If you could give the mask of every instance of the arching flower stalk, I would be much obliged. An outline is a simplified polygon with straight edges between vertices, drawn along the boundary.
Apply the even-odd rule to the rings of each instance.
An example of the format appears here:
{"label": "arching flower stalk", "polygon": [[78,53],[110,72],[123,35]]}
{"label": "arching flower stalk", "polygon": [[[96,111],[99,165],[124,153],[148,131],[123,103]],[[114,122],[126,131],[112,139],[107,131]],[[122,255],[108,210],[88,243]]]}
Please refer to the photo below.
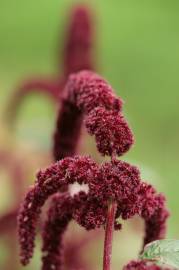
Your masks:
{"label": "arching flower stalk", "polygon": [[[33,254],[36,224],[43,206],[47,199],[55,193],[48,213],[48,217],[43,230],[43,263],[42,270],[56,269],[61,270],[63,265],[62,246],[63,233],[72,219],[87,230],[93,230],[101,227],[105,227],[105,238],[104,249],[103,270],[111,270],[112,237],[113,231],[121,229],[121,224],[117,221],[120,218],[125,220],[137,215],[144,219],[146,227],[144,243],[164,237],[168,212],[165,206],[165,199],[162,194],[158,194],[154,188],[141,180],[139,169],[123,161],[117,160],[117,156],[123,155],[133,144],[133,135],[122,113],[122,103],[121,99],[116,97],[110,85],[99,76],[90,71],[83,71],[70,76],[68,81],[64,90],[64,104],[69,103],[74,109],[78,110],[78,116],[80,119],[80,127],[83,119],[88,132],[95,137],[98,151],[103,155],[107,155],[111,156],[111,161],[99,165],[89,157],[83,157],[77,156],[71,157],[67,157],[53,164],[48,168],[38,173],[34,186],[31,187],[25,198],[20,210],[18,218],[19,230],[19,240],[21,248],[21,261],[24,265],[28,264]],[[66,142],[60,129],[63,125],[63,115],[60,110],[59,117],[60,121],[57,121],[57,131],[55,134],[55,145],[54,152],[57,160],[60,159],[59,153],[67,153],[68,149],[75,149],[79,133],[71,138],[72,142],[71,144],[69,135],[71,128],[66,122],[66,135],[68,139]],[[88,185],[88,193],[82,192],[72,196],[67,192],[59,195],[59,191],[66,189],[70,185],[75,183]],[[67,115],[70,120],[73,111],[69,110]],[[69,124],[76,124],[77,120]],[[76,130],[73,126],[71,130]],[[157,227],[157,231],[152,229]]]}
{"label": "arching flower stalk", "polygon": [[34,78],[26,80],[20,84],[15,92],[11,98],[7,108],[6,115],[7,120],[10,125],[13,125],[18,110],[22,102],[26,96],[30,93],[35,91],[42,92],[48,94],[56,103],[59,99],[59,96],[62,92],[66,81],[69,74],[79,71],[83,69],[93,69],[94,64],[92,59],[93,31],[91,13],[88,7],[80,5],[76,5],[73,9],[70,15],[70,21],[68,27],[66,41],[64,45],[63,54],[63,74],[57,74],[57,76],[38,76]]}

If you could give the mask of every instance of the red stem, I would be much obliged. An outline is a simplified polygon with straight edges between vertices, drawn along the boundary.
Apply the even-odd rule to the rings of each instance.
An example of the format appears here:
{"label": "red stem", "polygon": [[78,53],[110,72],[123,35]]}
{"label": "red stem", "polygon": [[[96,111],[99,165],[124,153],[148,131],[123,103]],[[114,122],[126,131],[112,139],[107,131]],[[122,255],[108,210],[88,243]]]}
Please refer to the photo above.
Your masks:
{"label": "red stem", "polygon": [[111,270],[111,264],[112,250],[112,246],[113,234],[114,224],[115,216],[117,208],[117,204],[114,202],[110,202],[109,207],[108,205],[108,210],[106,223],[105,234],[104,248],[103,263],[103,270]]}

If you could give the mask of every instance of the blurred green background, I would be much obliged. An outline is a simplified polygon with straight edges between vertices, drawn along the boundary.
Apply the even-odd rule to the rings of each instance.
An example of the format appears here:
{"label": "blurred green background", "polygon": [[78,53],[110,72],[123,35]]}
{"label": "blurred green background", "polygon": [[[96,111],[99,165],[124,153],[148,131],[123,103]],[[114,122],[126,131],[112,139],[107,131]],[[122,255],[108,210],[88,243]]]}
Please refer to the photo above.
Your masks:
{"label": "blurred green background", "polygon": [[[96,51],[95,56],[97,64],[97,71],[107,79],[125,102],[124,109],[135,135],[136,142],[134,148],[123,158],[141,167],[143,178],[149,182],[154,183],[158,190],[165,192],[171,214],[168,229],[168,238],[179,238],[178,224],[179,216],[178,206],[179,174],[179,107],[178,103],[179,95],[179,0],[152,0],[148,1],[142,0],[115,0],[111,1],[97,0],[84,1],[92,6],[95,13],[96,35]],[[51,1],[43,0],[33,0],[29,1],[19,0],[0,0],[0,96],[1,104],[0,108],[2,119],[5,107],[10,96],[19,82],[24,78],[40,74],[57,74],[60,61],[60,51],[63,46],[64,27],[68,20],[67,14],[72,4],[78,1],[62,0],[55,0]],[[15,136],[17,140],[21,140],[26,144],[42,150],[51,150],[51,136],[55,121],[55,110],[53,105],[46,97],[39,95],[31,95],[22,106],[18,121],[16,134],[9,134],[9,136]],[[6,136],[0,135],[2,148],[4,148]],[[4,125],[2,125],[0,133],[4,134]],[[118,249],[114,247],[114,253],[118,255]],[[120,241],[119,236],[119,252],[121,252]]]}

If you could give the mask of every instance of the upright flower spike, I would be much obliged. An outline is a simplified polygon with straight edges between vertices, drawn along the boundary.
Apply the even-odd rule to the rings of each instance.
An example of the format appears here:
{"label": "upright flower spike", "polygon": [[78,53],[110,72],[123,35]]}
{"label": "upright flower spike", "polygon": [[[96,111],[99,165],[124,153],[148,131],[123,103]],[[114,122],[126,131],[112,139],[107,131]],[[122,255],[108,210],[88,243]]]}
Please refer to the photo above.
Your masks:
{"label": "upright flower spike", "polygon": [[57,121],[57,126],[54,138],[54,155],[56,160],[62,159],[65,155],[72,156],[75,154],[77,145],[80,135],[81,128],[84,118],[87,130],[90,135],[94,135],[96,140],[98,151],[104,155],[109,155],[116,154],[120,156],[129,150],[133,143],[133,135],[128,125],[121,112],[122,106],[122,100],[116,97],[111,86],[101,77],[93,72],[89,71],[81,71],[81,72],[71,75],[68,80],[64,92],[64,96],[61,109],[60,109]]}
{"label": "upright flower spike", "polygon": [[56,102],[59,100],[59,96],[62,92],[66,81],[69,74],[79,71],[83,69],[93,69],[94,67],[93,59],[92,55],[93,37],[92,15],[88,7],[80,5],[76,5],[73,9],[69,17],[70,22],[69,23],[67,31],[66,41],[64,45],[63,54],[60,58],[62,58],[63,64],[63,70],[62,74],[57,74],[57,76],[51,76],[53,77],[45,76],[39,76],[23,81],[12,96],[8,105],[6,112],[8,123],[13,124],[19,108],[25,97],[29,95],[29,93],[34,92],[41,92],[47,94]]}
{"label": "upright flower spike", "polygon": [[89,70],[93,70],[94,66],[92,54],[94,34],[93,23],[93,15],[91,11],[84,5],[80,5],[72,9],[70,18],[71,18],[68,29],[66,42],[64,50],[64,74],[66,78],[70,73],[74,73],[78,71],[86,69]]}

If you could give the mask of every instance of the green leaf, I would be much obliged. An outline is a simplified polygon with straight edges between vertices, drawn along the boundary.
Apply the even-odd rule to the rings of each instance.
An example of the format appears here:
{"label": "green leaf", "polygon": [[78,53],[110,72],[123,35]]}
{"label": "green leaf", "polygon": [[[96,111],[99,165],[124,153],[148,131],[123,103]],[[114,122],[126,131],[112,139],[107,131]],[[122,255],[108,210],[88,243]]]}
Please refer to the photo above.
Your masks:
{"label": "green leaf", "polygon": [[151,244],[146,245],[143,252],[140,256],[140,259],[150,260],[151,261],[155,261],[159,263],[165,264],[172,267],[179,269],[179,240],[170,239],[166,239],[164,240],[159,240],[149,243]]}

